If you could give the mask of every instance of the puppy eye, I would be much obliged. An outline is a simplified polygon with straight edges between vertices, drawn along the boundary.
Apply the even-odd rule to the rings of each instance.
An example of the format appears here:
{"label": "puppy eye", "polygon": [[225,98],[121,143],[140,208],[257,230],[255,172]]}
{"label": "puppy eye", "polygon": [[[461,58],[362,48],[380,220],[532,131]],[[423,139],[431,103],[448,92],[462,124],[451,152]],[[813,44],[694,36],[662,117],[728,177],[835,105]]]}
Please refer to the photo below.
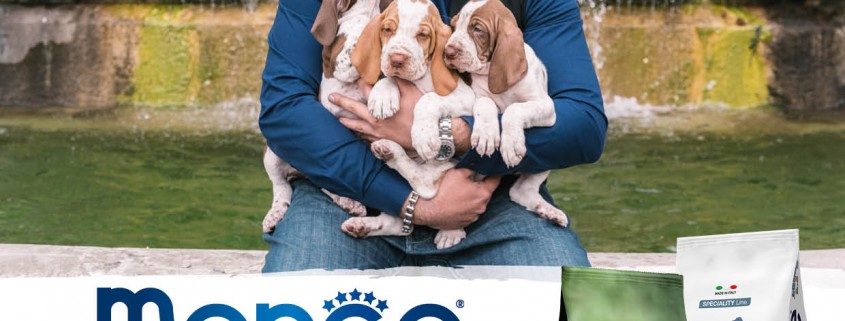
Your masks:
{"label": "puppy eye", "polygon": [[483,30],[477,25],[475,26],[474,26],[472,31],[475,33],[482,33],[485,31]]}
{"label": "puppy eye", "polygon": [[386,27],[382,29],[382,32],[388,35],[393,34],[394,30],[392,28]]}
{"label": "puppy eye", "polygon": [[416,34],[416,37],[421,38],[426,38],[430,37],[430,35],[426,33],[421,33],[423,32]]}

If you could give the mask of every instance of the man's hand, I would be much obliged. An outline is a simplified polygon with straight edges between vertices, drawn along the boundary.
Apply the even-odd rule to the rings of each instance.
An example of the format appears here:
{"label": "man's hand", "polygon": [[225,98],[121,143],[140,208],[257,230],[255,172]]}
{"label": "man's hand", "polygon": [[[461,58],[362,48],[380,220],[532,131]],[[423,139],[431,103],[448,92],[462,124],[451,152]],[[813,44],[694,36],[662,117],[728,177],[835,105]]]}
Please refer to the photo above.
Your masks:
{"label": "man's hand", "polygon": [[439,229],[451,229],[462,228],[476,221],[485,211],[493,192],[499,184],[501,177],[488,177],[480,181],[474,180],[475,172],[468,169],[452,169],[447,171],[441,181],[436,196],[430,200],[420,199],[415,207],[414,224],[428,226]]}
{"label": "man's hand", "polygon": [[[377,120],[369,112],[366,104],[358,102],[336,93],[328,97],[333,103],[357,116],[360,120],[345,118],[339,118],[342,124],[370,143],[380,139],[388,139],[396,142],[407,151],[413,151],[410,131],[413,120],[413,110],[423,93],[412,83],[402,79],[396,79],[400,92],[400,110],[393,116],[383,120]],[[453,121],[453,135],[456,147],[456,155],[463,155],[470,148],[470,126],[460,118],[456,117]],[[368,99],[372,87],[362,80],[358,80],[358,84],[365,98]]]}
{"label": "man's hand", "polygon": [[[396,142],[406,150],[412,150],[411,135],[411,127],[413,120],[413,109],[422,94],[413,84],[405,80],[397,79],[400,92],[400,109],[396,114],[389,118],[382,120],[375,119],[369,112],[366,104],[361,103],[339,94],[331,94],[329,98],[333,103],[357,116],[360,120],[345,118],[340,118],[341,123],[367,141],[371,142],[381,139],[387,139]],[[359,79],[359,86],[367,99],[372,87]]]}

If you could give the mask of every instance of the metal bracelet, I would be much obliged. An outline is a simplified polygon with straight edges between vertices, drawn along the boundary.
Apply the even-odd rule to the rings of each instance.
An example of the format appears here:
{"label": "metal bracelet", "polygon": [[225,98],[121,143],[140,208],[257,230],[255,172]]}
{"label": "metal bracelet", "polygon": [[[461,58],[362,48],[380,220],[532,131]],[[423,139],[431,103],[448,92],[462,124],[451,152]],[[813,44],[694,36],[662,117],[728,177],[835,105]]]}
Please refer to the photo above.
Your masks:
{"label": "metal bracelet", "polygon": [[418,193],[412,190],[409,200],[409,204],[405,208],[403,216],[402,233],[405,234],[410,234],[413,230],[413,225],[412,223],[414,215],[415,207],[419,197]]}

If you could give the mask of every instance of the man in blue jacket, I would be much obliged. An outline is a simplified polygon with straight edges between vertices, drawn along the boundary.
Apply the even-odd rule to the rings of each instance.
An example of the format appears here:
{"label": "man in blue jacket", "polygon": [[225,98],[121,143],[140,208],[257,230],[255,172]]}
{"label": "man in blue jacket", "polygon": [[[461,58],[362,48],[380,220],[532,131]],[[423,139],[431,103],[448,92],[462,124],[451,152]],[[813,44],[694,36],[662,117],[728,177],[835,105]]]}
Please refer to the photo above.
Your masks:
{"label": "man in blue jacket", "polygon": [[[507,168],[498,152],[491,157],[482,157],[468,146],[472,117],[457,118],[452,120],[458,166],[443,177],[436,198],[418,201],[412,222],[416,227],[410,236],[355,239],[345,235],[339,227],[349,216],[320,191],[320,187],[360,201],[368,207],[397,216],[406,210],[412,190],[405,180],[371,153],[365,140],[388,138],[410,148],[410,126],[413,105],[421,94],[411,84],[400,82],[401,108],[395,117],[380,121],[367,117],[362,120],[337,119],[321,106],[318,97],[321,69],[321,47],[309,32],[321,3],[316,0],[281,0],[268,40],[269,50],[264,72],[259,124],[271,150],[302,172],[306,178],[294,181],[292,202],[284,218],[272,233],[263,236],[270,245],[263,272],[300,270],[312,268],[331,269],[347,268],[370,269],[412,265],[572,265],[589,266],[586,254],[572,228],[561,228],[509,200],[508,190],[515,172],[538,172],[598,161],[603,148],[607,125],[599,86],[582,30],[582,21],[576,0],[530,0],[504,1],[515,14],[523,31],[525,41],[531,45],[548,70],[549,92],[555,103],[557,121],[553,127],[526,129],[527,155],[516,168]],[[438,251],[433,241],[436,228],[466,228],[467,238],[454,247]],[[466,0],[433,0],[447,22]],[[334,94],[332,99],[339,105],[361,116],[367,115],[366,106]],[[472,180],[475,172],[489,177],[479,182]],[[542,195],[552,201],[544,186]]]}

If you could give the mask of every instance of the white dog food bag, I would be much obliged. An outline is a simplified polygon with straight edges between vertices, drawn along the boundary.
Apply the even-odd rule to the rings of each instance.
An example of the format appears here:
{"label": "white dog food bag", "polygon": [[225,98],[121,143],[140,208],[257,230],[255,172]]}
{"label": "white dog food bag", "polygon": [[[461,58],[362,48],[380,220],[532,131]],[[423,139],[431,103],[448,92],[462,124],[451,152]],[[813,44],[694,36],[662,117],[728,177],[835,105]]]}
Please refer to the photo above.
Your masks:
{"label": "white dog food bag", "polygon": [[685,308],[688,321],[806,321],[800,281],[798,229],[762,232],[677,238],[677,271],[683,275]]}

